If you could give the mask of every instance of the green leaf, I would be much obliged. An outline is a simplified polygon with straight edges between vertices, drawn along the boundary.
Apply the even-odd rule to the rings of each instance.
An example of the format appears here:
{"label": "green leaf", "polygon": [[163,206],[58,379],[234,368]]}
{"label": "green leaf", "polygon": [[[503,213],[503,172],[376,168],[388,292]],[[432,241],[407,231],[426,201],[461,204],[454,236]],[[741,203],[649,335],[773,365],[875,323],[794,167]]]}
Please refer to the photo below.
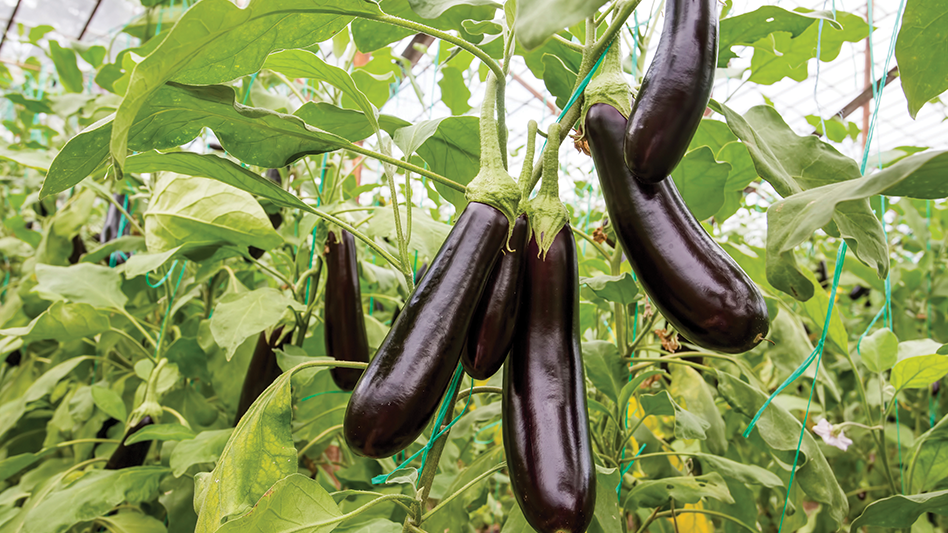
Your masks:
{"label": "green leaf", "polygon": [[727,451],[728,445],[724,421],[715,403],[710,387],[696,370],[690,367],[682,365],[671,365],[671,386],[669,391],[678,401],[681,406],[698,417],[708,425],[704,429],[707,439],[708,448],[715,454],[723,454]]}
{"label": "green leaf", "polygon": [[948,356],[933,353],[928,355],[917,355],[899,360],[892,369],[890,380],[891,384],[899,391],[903,389],[924,388],[948,374]]}
{"label": "green leaf", "polygon": [[732,131],[741,138],[753,159],[758,175],[767,180],[784,199],[768,208],[767,278],[774,287],[804,302],[812,297],[814,288],[797,264],[792,252],[794,247],[811,237],[816,230],[835,221],[840,232],[861,262],[874,267],[882,279],[888,273],[888,257],[880,223],[873,214],[864,196],[849,198],[826,199],[828,186],[841,194],[858,189],[859,169],[855,162],[814,136],[797,136],[770,106],[755,106],[743,117],[726,107],[715,104],[716,109],[724,114]]}
{"label": "green leaf", "polygon": [[[790,469],[799,445],[799,459],[794,483],[801,488],[811,500],[824,503],[824,512],[828,512],[827,517],[834,521],[837,527],[841,525],[849,510],[848,501],[837,479],[812,435],[807,430],[800,441],[802,425],[796,417],[775,403],[771,403],[765,410],[755,426],[755,431],[763,440],[780,466],[786,470]],[[752,418],[767,399],[767,395],[755,388],[724,372],[717,372],[719,393],[734,410],[748,419]]]}
{"label": "green leaf", "polygon": [[96,406],[111,417],[116,419],[121,423],[126,422],[127,412],[124,402],[120,396],[113,390],[102,386],[93,386],[91,389],[91,395]]}
{"label": "green leaf", "polygon": [[624,533],[623,522],[625,518],[619,506],[619,501],[616,495],[615,487],[619,485],[621,478],[619,470],[615,468],[606,468],[596,465],[596,506],[593,520],[588,531],[603,533]]}
{"label": "green leaf", "polygon": [[139,253],[132,256],[122,265],[119,267],[126,279],[132,279],[139,276],[145,275],[156,270],[163,265],[167,263],[183,246],[179,246],[160,253]]}
{"label": "green leaf", "polygon": [[901,26],[896,43],[895,54],[899,70],[900,81],[908,103],[909,113],[914,119],[924,104],[948,90],[948,60],[934,43],[944,43],[946,39],[945,28],[948,23],[944,1],[907,0],[903,14]]}
{"label": "green leaf", "polygon": [[708,146],[716,154],[726,145],[739,140],[724,121],[707,118],[702,118],[696,131],[689,145],[688,150],[694,150],[703,146]]}
{"label": "green leaf", "polygon": [[38,283],[34,290],[41,295],[51,295],[64,298],[75,303],[85,303],[98,308],[123,310],[127,299],[121,288],[122,279],[118,271],[104,266],[85,263],[81,263],[65,267],[37,264],[35,268],[35,272]]}
{"label": "green leaf", "polygon": [[589,278],[581,278],[580,283],[584,284],[598,296],[606,300],[625,305],[633,303],[639,299],[638,294],[638,287],[630,273],[623,273],[618,276],[601,275]]}
{"label": "green leaf", "polygon": [[[137,65],[131,76],[125,98],[118,109],[114,130],[111,134],[110,148],[119,167],[123,167],[132,126],[139,111],[158,89],[168,80],[192,84],[212,84],[231,80],[258,71],[273,50],[302,48],[329,38],[347,25],[355,14],[378,16],[381,12],[375,3],[356,0],[313,0],[301,6],[294,0],[255,0],[242,9],[227,0],[205,0],[186,11],[157,48]],[[207,21],[216,21],[210,27]],[[282,165],[265,165],[274,168]]]}
{"label": "green leaf", "polygon": [[724,192],[731,168],[730,164],[716,161],[714,153],[709,147],[705,146],[688,152],[672,172],[672,177],[686,204],[697,220],[704,220],[712,216],[724,203]]}
{"label": "green leaf", "polygon": [[167,530],[162,522],[150,516],[135,511],[103,517],[98,517],[97,522],[104,524],[107,529],[113,533],[165,533]]}
{"label": "green leaf", "polygon": [[210,320],[210,328],[216,342],[225,351],[228,361],[232,358],[237,349],[247,338],[254,336],[278,323],[288,307],[301,311],[305,310],[304,306],[279,290],[267,287],[247,292],[226,294],[215,306],[213,315]]}
{"label": "green leaf", "polygon": [[562,109],[568,102],[575,84],[577,74],[566,66],[562,59],[552,54],[544,53],[541,58],[543,65],[543,79],[545,85],[552,95],[556,97],[556,105]]}
{"label": "green leaf", "polygon": [[427,19],[436,19],[449,9],[456,6],[466,5],[475,6],[490,6],[496,8],[502,7],[502,3],[496,0],[408,0],[413,11],[421,17]]}
{"label": "green leaf", "polygon": [[536,533],[536,531],[528,524],[519,504],[514,504],[511,508],[502,528],[501,533]]}
{"label": "green leaf", "polygon": [[853,521],[850,529],[855,530],[864,526],[878,527],[891,529],[904,528],[911,528],[922,514],[929,512],[944,516],[948,513],[948,490],[944,490],[922,494],[915,494],[907,496],[899,494],[875,501],[868,505],[860,516]]}
{"label": "green leaf", "polygon": [[148,210],[144,213],[147,247],[153,253],[166,251],[181,246],[184,252],[230,244],[242,247],[253,246],[266,250],[277,247],[283,240],[273,229],[272,225],[263,209],[252,196],[241,190],[218,181],[197,177],[187,177],[169,173],[163,175],[155,187]]}
{"label": "green leaf", "polygon": [[174,448],[171,455],[169,465],[172,469],[175,477],[181,477],[192,465],[207,463],[215,463],[220,457],[234,429],[230,428],[220,430],[204,431],[198,434],[194,438],[180,442]]}
{"label": "green leaf", "polygon": [[742,192],[751,182],[755,181],[758,177],[753,161],[746,147],[741,143],[736,141],[727,143],[717,152],[716,160],[726,162],[731,165],[725,186],[725,191]]}
{"label": "green leaf", "polygon": [[698,502],[703,498],[711,498],[728,503],[735,503],[723,478],[716,472],[694,477],[674,477],[656,480],[640,481],[629,493],[623,505],[626,510],[634,511],[640,508],[653,508],[666,506],[672,499],[679,504],[693,504]]}
{"label": "green leaf", "polygon": [[[428,164],[432,171],[443,176],[448,176],[457,183],[467,185],[480,169],[480,149],[479,118],[470,116],[448,117],[439,120],[434,134],[429,137],[417,148],[417,152]],[[442,197],[452,203],[460,212],[467,203],[463,193],[436,182],[434,187]]]}
{"label": "green leaf", "polygon": [[721,456],[701,453],[696,455],[700,460],[703,467],[707,467],[725,477],[745,484],[762,485],[769,488],[779,489],[785,486],[782,480],[775,474],[769,470],[753,464],[744,464]]}
{"label": "green leaf", "polygon": [[[145,250],[145,240],[142,236],[125,235],[112,240],[82,256],[81,262],[95,264],[108,259],[111,254],[115,252],[140,252]],[[134,255],[128,259],[130,260],[135,256]]]}
{"label": "green leaf", "polygon": [[125,445],[130,445],[138,442],[153,441],[182,441],[192,439],[196,436],[193,430],[180,424],[175,423],[173,424],[155,424],[149,425],[134,433],[125,440]]}
{"label": "green leaf", "polygon": [[52,161],[49,150],[13,149],[8,147],[4,147],[0,149],[0,160],[5,160],[12,161],[20,165],[38,170],[42,172],[47,172],[51,165]]}
{"label": "green leaf", "polygon": [[452,115],[462,115],[472,108],[467,102],[471,96],[470,92],[460,70],[451,66],[446,66],[441,69],[442,76],[438,83],[441,93],[441,100],[451,111]]}
{"label": "green leaf", "polygon": [[65,531],[77,523],[92,520],[108,512],[117,505],[124,502],[134,505],[151,499],[157,495],[159,480],[169,472],[165,467],[143,466],[114,470],[92,470],[82,473],[78,479],[67,483],[50,493],[26,514],[22,533],[44,533],[52,531]]}
{"label": "green leaf", "polygon": [[675,402],[665,390],[653,395],[641,395],[639,402],[647,415],[675,416],[675,436],[682,439],[699,439],[703,440],[707,438],[706,430],[710,428],[710,424],[692,413],[688,412]]}
{"label": "green leaf", "polygon": [[948,416],[941,419],[936,425],[924,433],[917,439],[914,454],[906,463],[910,466],[907,471],[910,492],[921,492],[931,489],[948,475]]}
{"label": "green leaf", "polygon": [[332,498],[319,482],[296,472],[276,482],[247,514],[229,521],[215,531],[222,533],[253,533],[263,531],[275,533],[306,531],[308,533],[329,533],[341,520],[341,513]]}
{"label": "green leaf", "polygon": [[[307,102],[293,113],[310,125],[344,138],[351,142],[356,142],[364,139],[372,135],[374,131],[369,121],[363,112],[350,109],[344,109],[325,102]],[[378,117],[379,127],[390,135],[394,135],[395,131],[410,125],[410,123],[398,117],[383,114]]]}
{"label": "green leaf", "polygon": [[794,37],[799,36],[819,19],[825,19],[832,25],[840,26],[832,18],[832,13],[816,11],[810,12],[799,12],[789,11],[776,6],[762,6],[754,11],[737,16],[724,18],[720,21],[718,67],[722,68],[727,67],[729,61],[738,56],[730,49],[735,46],[750,46],[767,36],[775,32],[785,32]]}
{"label": "green leaf", "polygon": [[860,344],[860,354],[862,361],[869,370],[876,373],[880,373],[890,369],[896,364],[898,358],[897,354],[899,346],[898,339],[892,331],[887,328],[883,328],[864,338]]}
{"label": "green leaf", "polygon": [[[481,495],[489,489],[489,478],[481,480],[478,484],[459,495],[450,503],[424,521],[426,528],[430,531],[441,531],[451,528],[460,519],[468,520],[469,516],[466,510],[470,504],[480,499]],[[450,485],[439,498],[443,499],[458,492],[462,488],[473,480],[496,466],[504,460],[503,446],[494,446],[478,456],[451,481]]]}
{"label": "green leaf", "polygon": [[606,3],[605,0],[593,0],[589,1],[575,0],[518,0],[515,24],[515,34],[519,43],[528,50],[535,49],[541,45],[555,33],[574,24],[596,13],[601,6]]}
{"label": "green leaf", "polygon": [[582,353],[587,377],[598,390],[610,398],[613,402],[617,402],[621,391],[627,380],[628,368],[621,358],[617,346],[607,341],[596,340],[582,343]]}
{"label": "green leaf", "polygon": [[306,50],[286,50],[268,56],[263,67],[281,73],[292,79],[297,78],[309,78],[328,83],[340,90],[344,94],[355,101],[374,130],[379,130],[377,109],[371,104],[365,94],[358,89],[351,76],[343,69],[330,65],[321,59],[315,54]]}
{"label": "green leaf", "polygon": [[195,475],[195,508],[198,512],[197,533],[217,531],[223,521],[249,511],[271,486],[278,481],[297,472],[298,460],[291,429],[292,413],[290,381],[291,373],[285,373],[274,381],[257,399],[242,418],[228,441],[213,472]]}
{"label": "green leaf", "polygon": [[664,371],[658,370],[642,371],[622,387],[617,401],[618,411],[621,414],[625,414],[630,400],[638,388],[648,379],[656,375],[663,375],[667,376]]}
{"label": "green leaf", "polygon": [[68,91],[75,93],[79,93],[84,90],[82,73],[77,66],[76,54],[74,50],[66,48],[62,48],[57,41],[49,40],[50,56],[53,61],[59,76],[59,80]]}
{"label": "green leaf", "polygon": [[[828,292],[821,287],[814,273],[809,270],[803,270],[804,276],[816,289],[813,297],[802,304],[804,312],[813,322],[817,331],[822,334],[823,327],[830,300]],[[839,307],[834,305],[833,313],[830,320],[829,328],[826,339],[842,353],[848,353],[848,335],[840,315]]]}
{"label": "green leaf", "polygon": [[91,305],[80,303],[75,304],[57,301],[34,319],[26,326],[0,329],[0,335],[23,337],[24,342],[52,339],[61,342],[68,342],[96,335],[110,329],[110,324],[108,314],[95,308]]}

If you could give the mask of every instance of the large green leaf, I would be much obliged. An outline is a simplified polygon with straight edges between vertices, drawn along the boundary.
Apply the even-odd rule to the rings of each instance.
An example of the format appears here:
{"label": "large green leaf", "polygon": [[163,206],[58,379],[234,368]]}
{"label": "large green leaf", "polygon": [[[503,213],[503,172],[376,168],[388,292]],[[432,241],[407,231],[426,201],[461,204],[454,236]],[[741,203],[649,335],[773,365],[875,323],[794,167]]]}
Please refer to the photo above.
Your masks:
{"label": "large green leaf", "polygon": [[[465,0],[461,2],[448,0],[438,16],[429,18],[420,15],[421,11],[413,11],[409,0],[384,0],[378,3],[385,13],[442,30],[457,30],[462,38],[474,42],[479,42],[480,36],[471,35],[463,25],[463,21],[482,21],[492,19],[499,3],[494,0],[473,1]],[[352,22],[351,27],[353,39],[358,49],[363,52],[373,52],[391,43],[416,33],[411,29],[366,19],[358,18]],[[433,4],[440,3],[436,1],[423,0]]]}
{"label": "large green leaf", "polygon": [[175,477],[181,477],[192,465],[207,463],[214,463],[219,459],[233,432],[232,428],[218,430],[204,431],[198,434],[192,439],[188,439],[177,444],[174,448],[171,455],[169,465],[172,469]]}
{"label": "large green leaf", "polygon": [[941,419],[936,425],[924,433],[916,440],[914,453],[907,463],[909,467],[907,471],[910,492],[922,492],[931,488],[948,476],[948,416]]}
{"label": "large green leaf", "polygon": [[[212,129],[228,153],[247,163],[268,168],[283,167],[306,154],[322,153],[350,145],[344,138],[308,125],[299,117],[263,109],[246,107],[237,102],[235,89],[220,85],[199,87],[170,83],[157,88],[139,110],[129,127],[127,146],[139,152],[177,147],[194,139],[207,127]],[[109,155],[107,144],[114,127],[110,117],[91,126],[68,142],[53,161],[41,192],[41,198],[62,192],[75,185],[104,165]]]}
{"label": "large green leaf", "polygon": [[642,395],[638,401],[647,415],[675,416],[675,436],[682,439],[699,439],[703,440],[707,438],[706,430],[710,427],[710,423],[685,410],[672,399],[668,392],[663,390],[656,394]]}
{"label": "large green leaf", "polygon": [[[409,127],[413,132],[409,135],[401,134],[410,139],[413,146],[417,146],[416,151],[428,164],[432,171],[463,185],[469,183],[480,169],[480,151],[479,118],[470,116],[456,117],[451,116],[436,120],[428,124],[422,122]],[[441,196],[456,206],[459,212],[466,204],[465,194],[435,182],[434,186]],[[401,149],[399,137],[402,130],[397,130],[394,138]]]}
{"label": "large green leaf", "polygon": [[899,390],[910,388],[925,388],[948,374],[948,356],[933,353],[926,355],[918,355],[899,360],[892,369],[890,379],[892,386]]}
{"label": "large green leaf", "polygon": [[615,345],[609,342],[600,340],[582,342],[582,352],[586,375],[595,387],[614,402],[618,402],[618,398],[627,379],[628,369],[620,356],[618,349]]}
{"label": "large green leaf", "polygon": [[124,165],[132,126],[141,108],[164,83],[171,80],[193,84],[212,84],[231,80],[255,72],[262,66],[267,55],[275,50],[301,48],[329,38],[348,24],[354,15],[377,16],[382,14],[376,3],[357,0],[253,0],[243,9],[227,0],[204,0],[187,11],[153,52],[136,66],[131,76],[125,98],[117,111],[115,127],[111,134],[110,149],[119,167]]}
{"label": "large green leaf", "polygon": [[716,472],[694,477],[674,477],[656,480],[640,481],[629,493],[623,505],[626,510],[634,511],[640,508],[649,508],[664,507],[672,500],[680,504],[693,504],[698,502],[703,498],[711,498],[729,503],[735,503],[723,478]]}
{"label": "large green leaf", "polygon": [[[802,270],[803,275],[816,289],[813,297],[802,304],[804,314],[810,318],[818,332],[822,334],[830,299],[828,292],[821,287],[814,273],[809,270]],[[826,335],[827,340],[842,353],[849,353],[847,330],[841,318],[839,309],[835,304]]]}
{"label": "large green leaf", "polygon": [[35,268],[35,272],[38,283],[34,291],[43,295],[48,295],[52,298],[61,297],[75,303],[84,303],[100,308],[123,310],[127,299],[121,288],[122,278],[118,271],[105,266],[83,263],[65,267],[37,264]]}
{"label": "large green leaf", "polygon": [[229,521],[216,531],[223,533],[254,533],[264,531],[271,533],[287,533],[304,531],[308,533],[329,533],[340,521],[341,513],[332,498],[318,481],[297,473],[293,473],[275,483],[260,499],[249,512],[242,516]]}
{"label": "large green leaf", "polygon": [[694,414],[708,425],[703,429],[707,437],[706,444],[713,453],[724,454],[728,446],[724,421],[715,403],[710,387],[696,370],[690,367],[681,365],[671,365],[671,384],[669,391],[678,401],[683,408]]}
{"label": "large green leaf", "polygon": [[596,13],[601,6],[606,3],[605,0],[518,0],[516,4],[517,8],[515,23],[515,35],[521,45],[528,50],[535,49],[541,45],[555,33]]}
{"label": "large green leaf", "polygon": [[21,396],[8,401],[0,406],[0,439],[13,428],[26,411],[27,404],[38,400],[50,393],[57,383],[75,369],[78,365],[87,359],[83,357],[75,357],[57,365],[46,372],[29,386]]}
{"label": "large green leaf", "polygon": [[108,530],[113,533],[165,533],[167,530],[164,523],[148,515],[143,514],[137,511],[133,511],[97,518],[98,522],[105,525]]}
{"label": "large green leaf", "polygon": [[41,502],[30,509],[26,515],[22,533],[37,533],[64,532],[76,524],[94,519],[107,513],[120,503],[125,502],[134,505],[151,499],[157,495],[159,482],[162,476],[168,473],[168,468],[151,466],[141,466],[114,470],[93,470],[85,472],[80,477],[49,493]]}
{"label": "large green leaf", "polygon": [[6,147],[0,148],[0,160],[9,160],[26,167],[32,168],[40,171],[45,172],[49,169],[52,162],[51,155],[48,150],[28,149],[13,149]]}
{"label": "large green leaf", "polygon": [[57,301],[35,318],[26,326],[9,328],[0,330],[0,335],[22,337],[24,342],[51,339],[61,342],[68,342],[96,335],[110,329],[110,323],[108,313],[97,309],[90,305],[82,303],[67,303],[63,301]]}
{"label": "large green leaf", "polygon": [[857,530],[864,526],[869,526],[892,529],[903,528],[911,528],[922,514],[928,512],[943,515],[948,515],[948,490],[944,490],[922,494],[904,495],[899,494],[878,500],[869,504],[860,516],[854,520],[851,526],[851,530]]}
{"label": "large green leaf", "polygon": [[615,489],[621,481],[621,474],[617,468],[607,468],[596,466],[596,506],[593,520],[588,531],[594,533],[623,533],[623,522],[625,518],[621,510]]}
{"label": "large green leaf", "polygon": [[[800,421],[786,410],[772,402],[757,422],[755,430],[770,449],[773,456],[783,468],[788,469],[793,464],[796,451],[800,446],[795,481],[811,500],[825,504],[824,509],[837,525],[841,525],[849,509],[848,501],[833,472],[810,432],[803,432],[802,442],[800,436],[802,427]],[[768,397],[757,389],[724,372],[717,372],[719,393],[736,411],[750,420]]]}
{"label": "large green leaf", "polygon": [[269,288],[262,288],[253,291],[228,294],[219,301],[210,320],[210,328],[216,342],[224,350],[228,361],[232,358],[237,349],[247,338],[254,336],[278,323],[289,306],[299,311],[306,310],[304,306],[277,289]]}
{"label": "large green leaf", "polygon": [[544,53],[541,58],[543,66],[543,77],[544,84],[550,93],[554,96],[557,107],[564,108],[568,102],[576,81],[577,74],[568,67],[561,58],[549,53]]}
{"label": "large green leaf", "polygon": [[460,70],[452,66],[447,66],[441,69],[442,78],[437,82],[440,89],[441,100],[451,111],[452,115],[462,115],[471,109],[471,105],[468,102],[471,96],[470,92]]}
{"label": "large green leaf", "polygon": [[948,3],[944,0],[907,0],[895,48],[896,59],[899,67],[900,81],[908,103],[909,113],[914,119],[924,104],[948,90],[948,57],[943,52],[943,45],[948,37],[945,29],[948,25]]}
{"label": "large green leaf", "polygon": [[724,193],[731,168],[730,164],[716,161],[714,152],[706,145],[687,153],[672,172],[672,177],[676,186],[689,209],[697,220],[704,220],[715,214],[724,203]]}
{"label": "large green leaf", "polygon": [[68,91],[75,93],[81,93],[84,89],[82,72],[78,69],[76,54],[74,50],[61,47],[57,41],[49,40],[50,56],[53,61],[59,76],[59,80]]}
{"label": "large green leaf", "polygon": [[720,21],[718,67],[725,68],[730,60],[738,56],[730,50],[735,46],[750,46],[767,36],[775,32],[785,32],[794,37],[799,36],[819,19],[832,20],[832,13],[816,11],[812,12],[794,12],[775,6],[762,6],[754,11],[736,16],[725,18]]}
{"label": "large green leaf", "polygon": [[198,512],[197,533],[210,533],[218,530],[222,523],[250,510],[271,486],[281,479],[297,472],[298,460],[291,429],[292,414],[290,378],[291,374],[285,373],[271,384],[257,399],[241,419],[226,445],[213,472],[195,475],[195,508]]}
{"label": "large green leaf", "polygon": [[[351,142],[356,142],[364,139],[372,135],[374,131],[367,117],[362,112],[351,109],[344,109],[325,102],[308,102],[292,113],[302,119],[308,124],[346,139]],[[396,130],[410,125],[410,123],[398,117],[383,114],[378,117],[379,127],[390,135],[394,135]]]}
{"label": "large green leaf", "polygon": [[606,300],[625,305],[633,303],[639,299],[638,292],[638,286],[630,273],[623,273],[618,276],[601,275],[588,278],[581,278],[580,283],[585,285],[598,296]]}
{"label": "large green leaf", "polygon": [[[451,232],[451,227],[432,218],[429,212],[420,208],[412,207],[412,231],[408,245],[409,256],[413,257],[417,252],[419,259],[432,258],[436,255],[446,237]],[[393,245],[397,242],[398,237],[395,230],[393,209],[382,209],[374,212],[365,229],[366,234],[371,237],[385,239]],[[399,214],[404,228],[407,212],[404,206],[400,206]]]}
{"label": "large green leaf", "polygon": [[148,209],[144,214],[147,246],[150,252],[160,252],[183,246],[184,251],[230,244],[243,247],[250,246],[268,250],[280,244],[283,240],[274,230],[262,207],[248,193],[219,181],[196,177],[188,177],[169,173],[163,175],[156,186]]}
{"label": "large green leaf", "polygon": [[871,372],[880,373],[886,371],[893,367],[897,361],[898,339],[890,329],[883,328],[866,337],[860,342],[860,354],[862,362]]}
{"label": "large green leaf", "polygon": [[[832,222],[837,224],[839,231],[860,260],[876,269],[881,278],[888,273],[888,257],[880,223],[873,215],[865,196],[853,198],[848,202],[827,202],[818,210],[808,203],[797,203],[801,197],[823,199],[825,192],[814,193],[812,189],[827,186],[850,191],[861,174],[855,162],[815,136],[797,136],[774,109],[768,106],[756,106],[742,116],[722,105],[715,104],[715,108],[724,114],[731,129],[744,143],[753,159],[758,175],[767,180],[784,199],[768,209],[767,278],[774,287],[803,301],[812,297],[814,288],[797,264],[792,252],[794,247],[811,237],[816,230]],[[784,203],[793,203],[794,208],[776,207]],[[805,208],[806,216],[800,214]]]}

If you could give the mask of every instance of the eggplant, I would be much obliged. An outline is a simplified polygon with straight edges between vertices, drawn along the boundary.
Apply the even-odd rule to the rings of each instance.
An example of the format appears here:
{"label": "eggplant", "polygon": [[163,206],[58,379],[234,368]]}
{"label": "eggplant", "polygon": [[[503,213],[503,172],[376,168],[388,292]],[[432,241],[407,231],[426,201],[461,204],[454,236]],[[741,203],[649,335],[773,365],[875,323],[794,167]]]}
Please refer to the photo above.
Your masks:
{"label": "eggplant", "polygon": [[478,202],[470,202],[462,213],[420,282],[408,299],[386,338],[353,390],[344,419],[344,438],[355,454],[375,458],[388,457],[407,447],[421,434],[432,417],[454,374],[473,314],[493,267],[508,236],[509,223],[506,215],[497,208]]}
{"label": "eggplant", "polygon": [[624,161],[633,175],[644,183],[657,183],[669,176],[685,154],[709,102],[717,60],[718,46],[718,14],[715,0],[667,0],[665,10],[665,21],[656,54],[646,73],[628,122],[624,138]]}
{"label": "eggplant", "polygon": [[[130,235],[130,225],[126,223],[123,228],[121,213],[115,204],[110,203],[106,215],[102,230],[99,235],[99,243],[105,244],[121,236]],[[126,259],[121,252],[113,252],[115,266],[125,263]],[[113,197],[116,203],[127,206],[127,196],[123,194],[114,194]]]}
{"label": "eggplant", "polygon": [[637,180],[622,161],[622,137],[627,121],[615,107],[596,103],[588,109],[584,128],[599,177],[610,220],[642,287],[665,318],[690,341],[708,349],[729,353],[740,353],[751,349],[763,339],[770,328],[766,304],[758,288],[728,254],[707,234],[687,208],[670,177],[657,184],[646,184]]}
{"label": "eggplant", "polygon": [[576,245],[568,225],[558,232],[544,260],[539,257],[539,246],[535,238],[531,238],[524,257],[525,269],[516,335],[504,372],[504,391],[502,403],[503,437],[512,490],[528,523],[540,533],[567,532],[581,533],[587,530],[595,512],[596,478],[589,433],[579,327],[579,284]]}
{"label": "eggplant", "polygon": [[516,221],[510,241],[511,251],[504,251],[498,259],[471,320],[466,341],[461,353],[461,363],[468,374],[476,379],[487,380],[500,369],[510,349],[513,339],[519,304],[519,295],[524,263],[523,256],[529,233],[529,224],[525,215],[521,215]]}
{"label": "eggplant", "polygon": [[[352,234],[345,230],[340,230],[340,240],[336,241],[336,232],[330,230],[325,247],[325,256],[327,273],[324,311],[325,333],[325,348],[329,356],[341,361],[369,362],[369,351],[360,290],[355,240]],[[333,381],[342,390],[351,391],[362,374],[362,369],[333,367],[330,371]]]}
{"label": "eggplant", "polygon": [[108,470],[116,470],[124,468],[143,465],[147,456],[152,441],[142,441],[126,446],[125,441],[132,435],[143,428],[154,423],[152,417],[146,415],[133,427],[127,431],[122,441],[110,457],[104,468]]}
{"label": "eggplant", "polygon": [[279,326],[273,331],[269,340],[267,339],[266,332],[260,332],[256,346],[250,363],[246,372],[245,378],[234,421],[234,427],[238,424],[240,420],[261,393],[269,387],[282,373],[273,350],[282,347],[282,344],[276,345],[282,334],[283,326]]}

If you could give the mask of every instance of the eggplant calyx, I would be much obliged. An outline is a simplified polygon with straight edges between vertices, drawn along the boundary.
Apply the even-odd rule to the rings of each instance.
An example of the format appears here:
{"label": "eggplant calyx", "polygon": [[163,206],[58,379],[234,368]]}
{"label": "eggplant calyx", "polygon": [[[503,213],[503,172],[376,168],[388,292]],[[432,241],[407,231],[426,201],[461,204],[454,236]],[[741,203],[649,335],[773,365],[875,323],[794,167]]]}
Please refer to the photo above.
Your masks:
{"label": "eggplant calyx", "polygon": [[508,218],[508,243],[512,234],[516,219],[519,214],[517,207],[520,199],[520,191],[512,176],[503,167],[495,115],[496,83],[502,83],[491,74],[488,79],[480,117],[480,133],[481,141],[480,170],[473,180],[467,185],[465,197],[470,202],[482,203],[496,208]]}
{"label": "eggplant calyx", "polygon": [[163,369],[168,363],[168,359],[162,358],[151,371],[146,387],[144,398],[141,404],[130,413],[126,426],[127,429],[134,428],[146,417],[151,417],[155,424],[160,420],[163,410],[159,400],[159,394],[157,388],[160,375]]}
{"label": "eggplant calyx", "polygon": [[617,37],[610,45],[604,57],[597,76],[591,80],[584,92],[583,110],[580,116],[585,118],[588,108],[597,103],[604,103],[610,105],[619,111],[624,118],[629,118],[632,110],[632,100],[630,87],[623,74],[621,63],[621,48],[620,41]]}
{"label": "eggplant calyx", "polygon": [[525,209],[530,223],[532,234],[538,245],[539,251],[539,256],[545,260],[546,255],[559,231],[569,223],[569,214],[565,206],[560,200],[558,194],[558,165],[559,145],[556,141],[559,137],[560,123],[554,123],[549,128],[547,137],[553,141],[548,142],[543,155],[543,168],[541,185],[536,197],[526,202]]}

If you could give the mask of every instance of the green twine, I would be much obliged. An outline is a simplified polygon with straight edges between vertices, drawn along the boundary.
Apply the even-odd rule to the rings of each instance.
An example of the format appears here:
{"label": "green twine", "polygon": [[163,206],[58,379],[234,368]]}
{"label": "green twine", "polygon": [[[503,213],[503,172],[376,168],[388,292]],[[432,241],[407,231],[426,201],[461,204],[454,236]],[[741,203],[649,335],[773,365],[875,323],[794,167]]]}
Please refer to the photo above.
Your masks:
{"label": "green twine", "polygon": [[149,277],[150,273],[146,271],[146,283],[152,288],[158,288],[162,286],[168,279],[174,270],[179,260],[175,260],[172,265],[168,272],[155,284],[151,284]]}
{"label": "green twine", "polygon": [[[161,341],[164,336],[166,325],[172,309],[173,307],[175,297],[184,274],[185,273],[187,261],[184,261],[174,288],[169,299],[168,307],[162,321],[156,344],[155,357],[156,361],[158,358],[161,342]],[[177,259],[169,270],[168,275],[164,276],[166,280],[177,264]],[[147,274],[146,276],[146,283],[147,281]]]}
{"label": "green twine", "polygon": [[[109,265],[111,268],[115,268],[119,257],[126,261],[130,257],[123,252],[117,251],[110,254]],[[118,231],[116,238],[122,236],[127,225],[127,220],[124,213],[122,213],[120,219]],[[130,213],[129,208],[128,196],[126,193],[123,203],[123,208],[125,211]]]}
{"label": "green twine", "polygon": [[[394,473],[404,468],[408,464],[420,455],[422,456],[421,466],[418,469],[423,471],[428,452],[437,440],[445,433],[466,413],[473,395],[474,381],[472,377],[471,382],[471,388],[464,408],[461,413],[442,429],[433,435],[426,445],[407,459],[401,463],[390,473],[376,476],[372,478],[371,482],[376,485],[386,483],[389,477]],[[441,425],[445,418],[449,409],[453,403],[456,391],[463,376],[463,367],[459,364],[441,406],[433,427],[433,431]]]}
{"label": "green twine", "polygon": [[302,402],[324,394],[339,393],[350,393],[350,391],[336,390],[331,390],[329,391],[325,391],[313,394],[303,398],[300,401]]}
{"label": "green twine", "polygon": [[[325,177],[327,166],[328,153],[324,152],[320,177],[319,192],[319,196],[317,199],[317,208],[320,207],[322,194],[324,189]],[[312,243],[309,260],[309,269],[312,269],[316,245],[316,233],[318,225],[314,225],[312,232]],[[308,305],[312,276],[307,278],[304,300],[304,305]]]}
{"label": "green twine", "polygon": [[[640,455],[645,448],[648,443],[643,443],[635,455],[625,467],[620,470],[620,477],[619,482],[616,487],[617,498],[619,498],[622,484],[622,477],[630,470],[634,463],[636,458]],[[619,461],[624,460],[625,448],[624,446],[621,460]]]}
{"label": "green twine", "polygon": [[248,100],[251,89],[260,71],[254,73],[251,77],[249,84],[241,103],[242,105],[246,105],[247,100]]}
{"label": "green twine", "polygon": [[479,434],[498,425],[502,423],[502,420],[498,420],[480,429],[475,433],[475,437],[474,442],[480,444],[491,444],[493,441],[493,439],[484,440],[477,438]]}

